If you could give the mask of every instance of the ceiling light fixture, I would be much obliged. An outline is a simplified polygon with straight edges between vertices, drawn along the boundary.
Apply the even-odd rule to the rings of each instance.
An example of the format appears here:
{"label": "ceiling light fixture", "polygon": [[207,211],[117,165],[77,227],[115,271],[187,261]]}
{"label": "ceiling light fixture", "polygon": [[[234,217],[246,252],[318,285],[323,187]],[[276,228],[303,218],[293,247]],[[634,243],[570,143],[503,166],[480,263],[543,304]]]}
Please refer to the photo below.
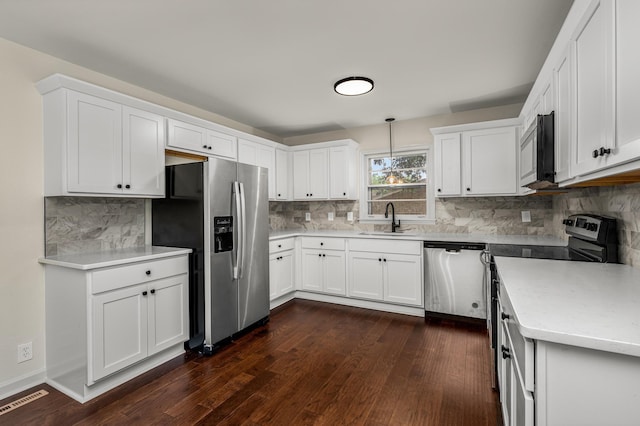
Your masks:
{"label": "ceiling light fixture", "polygon": [[336,93],[346,96],[355,96],[364,94],[370,92],[374,86],[374,82],[370,79],[365,77],[355,76],[345,78],[338,81],[334,84],[334,89]]}
{"label": "ceiling light fixture", "polygon": [[390,150],[389,148],[390,154],[389,156],[390,160],[390,174],[386,177],[385,182],[392,185],[405,183],[399,176],[395,176],[393,171],[394,169],[394,163],[392,145],[392,122],[395,121],[395,118],[388,118],[384,120],[389,124],[389,142]]}

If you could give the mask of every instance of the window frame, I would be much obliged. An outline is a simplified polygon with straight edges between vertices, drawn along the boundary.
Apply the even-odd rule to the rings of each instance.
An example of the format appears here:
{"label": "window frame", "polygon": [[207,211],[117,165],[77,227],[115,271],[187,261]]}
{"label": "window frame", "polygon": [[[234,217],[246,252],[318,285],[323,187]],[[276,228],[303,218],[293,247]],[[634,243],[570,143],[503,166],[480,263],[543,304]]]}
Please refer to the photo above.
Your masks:
{"label": "window frame", "polygon": [[[426,204],[426,215],[418,215],[396,214],[396,219],[400,220],[404,223],[419,224],[435,224],[435,194],[433,149],[429,146],[420,145],[403,147],[399,149],[393,149],[394,156],[399,155],[426,154],[426,162],[425,166],[427,177],[425,200]],[[368,214],[369,192],[368,177],[369,171],[368,162],[370,157],[381,156],[388,156],[389,150],[373,150],[360,152],[360,187],[361,191],[360,204],[359,221],[364,223],[379,224],[388,224],[391,218],[385,218],[383,214],[377,215]]]}

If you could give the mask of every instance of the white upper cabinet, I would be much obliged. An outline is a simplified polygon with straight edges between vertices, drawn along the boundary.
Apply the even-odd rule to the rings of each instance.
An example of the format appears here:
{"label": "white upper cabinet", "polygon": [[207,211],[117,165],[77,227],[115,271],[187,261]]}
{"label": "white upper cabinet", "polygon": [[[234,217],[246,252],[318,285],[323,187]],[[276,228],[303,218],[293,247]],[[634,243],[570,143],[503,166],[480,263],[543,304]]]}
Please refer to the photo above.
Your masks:
{"label": "white upper cabinet", "polygon": [[434,135],[435,181],[436,196],[473,196],[518,195],[518,161],[517,120],[511,119],[430,129]]}
{"label": "white upper cabinet", "polygon": [[486,129],[463,133],[464,168],[465,172],[464,185],[465,194],[480,195],[511,194],[517,194],[518,190],[517,167],[516,155],[517,151],[516,131],[515,127],[504,127],[506,128]]}
{"label": "white upper cabinet", "polygon": [[351,139],[340,140],[292,147],[293,187],[293,199],[298,200],[329,199],[356,199],[358,178],[357,163],[358,144]]}
{"label": "white upper cabinet", "polygon": [[307,152],[309,153],[308,169],[308,176],[307,182],[309,194],[309,198],[328,198],[328,149],[314,149]]}
{"label": "white upper cabinet", "polygon": [[436,135],[434,139],[436,160],[434,161],[436,194],[439,196],[456,195],[461,195],[461,133]]}
{"label": "white upper cabinet", "polygon": [[129,189],[140,195],[164,195],[165,183],[163,166],[165,158],[164,147],[164,119],[155,114],[129,107],[123,105],[123,180],[125,185],[130,185]]}
{"label": "white upper cabinet", "polygon": [[76,92],[69,92],[67,96],[68,118],[67,173],[68,177],[67,190],[71,192],[102,193],[106,194],[117,191],[121,192],[123,187],[122,164],[123,145],[122,140],[122,106],[113,102]]}
{"label": "white upper cabinet", "polygon": [[164,120],[162,116],[88,94],[61,88],[43,94],[44,112],[45,196],[73,195],[86,196],[164,197],[164,147],[165,141]]}
{"label": "white upper cabinet", "polygon": [[329,197],[332,199],[357,199],[357,150],[351,145],[329,147],[329,170],[330,192]]}
{"label": "white upper cabinet", "polygon": [[168,119],[168,137],[167,146],[171,148],[176,148],[191,151],[208,156],[213,156],[235,160],[237,155],[237,137],[203,127],[188,123],[178,120]]}
{"label": "white upper cabinet", "polygon": [[573,148],[572,171],[576,176],[597,170],[606,166],[607,150],[611,150],[613,142],[613,127],[614,113],[612,77],[613,33],[611,27],[612,21],[612,3],[603,1],[593,1],[576,30],[572,41],[575,66],[574,84],[575,110],[575,134],[573,138]]}
{"label": "white upper cabinet", "polygon": [[608,164],[617,164],[640,158],[640,56],[638,48],[640,41],[640,27],[637,23],[640,19],[640,2],[633,0],[618,0],[615,5],[615,56],[616,118],[614,155],[607,158]]}
{"label": "white upper cabinet", "polygon": [[290,163],[291,155],[289,151],[277,148],[276,151],[276,199],[281,201],[290,200],[291,188],[291,180],[289,175],[291,170]]}
{"label": "white upper cabinet", "polygon": [[540,84],[551,76],[554,84],[555,116],[555,163],[556,181],[564,186],[634,171],[640,169],[640,122],[637,118],[640,107],[640,85],[638,77],[640,73],[640,56],[636,53],[640,32],[637,23],[640,18],[640,2],[629,0],[592,0],[574,3],[534,86],[534,90],[525,103],[521,116],[525,124],[533,109],[541,103]]}
{"label": "white upper cabinet", "polygon": [[553,70],[553,79],[556,90],[555,91],[554,139],[555,149],[554,155],[555,171],[555,178],[556,182],[562,182],[570,178],[570,159],[571,131],[571,62],[568,48],[567,47]]}
{"label": "white upper cabinet", "polygon": [[266,168],[268,169],[268,193],[269,199],[276,199],[276,153],[274,147],[265,145],[244,139],[239,139],[238,144],[238,162]]}

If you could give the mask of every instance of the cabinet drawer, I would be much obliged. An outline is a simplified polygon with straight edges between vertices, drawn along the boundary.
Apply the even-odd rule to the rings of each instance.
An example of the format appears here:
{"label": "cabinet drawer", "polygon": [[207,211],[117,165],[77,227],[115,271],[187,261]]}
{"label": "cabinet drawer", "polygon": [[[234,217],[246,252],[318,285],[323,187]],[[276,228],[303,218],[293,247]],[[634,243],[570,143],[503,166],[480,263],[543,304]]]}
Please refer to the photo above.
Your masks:
{"label": "cabinet drawer", "polygon": [[345,250],[345,240],[342,238],[336,238],[314,237],[302,237],[301,242],[302,248],[318,249],[341,250]]}
{"label": "cabinet drawer", "polygon": [[269,243],[269,253],[276,253],[281,251],[290,250],[294,249],[295,242],[295,238],[288,238],[286,239],[282,239],[271,241]]}
{"label": "cabinet drawer", "polygon": [[422,250],[422,241],[402,241],[387,239],[349,239],[350,250],[357,251],[384,253],[391,253],[417,255],[420,255]]}
{"label": "cabinet drawer", "polygon": [[503,287],[501,287],[501,292],[499,297],[502,308],[502,314],[501,312],[502,321],[505,326],[506,332],[511,342],[512,354],[514,358],[520,374],[524,382],[525,389],[533,393],[534,389],[534,345],[532,340],[524,337],[520,333],[518,324],[509,300]]}
{"label": "cabinet drawer", "polygon": [[181,256],[151,261],[142,262],[121,266],[98,270],[91,274],[92,288],[92,294],[95,294],[128,286],[147,282],[188,272],[188,256],[183,255]]}

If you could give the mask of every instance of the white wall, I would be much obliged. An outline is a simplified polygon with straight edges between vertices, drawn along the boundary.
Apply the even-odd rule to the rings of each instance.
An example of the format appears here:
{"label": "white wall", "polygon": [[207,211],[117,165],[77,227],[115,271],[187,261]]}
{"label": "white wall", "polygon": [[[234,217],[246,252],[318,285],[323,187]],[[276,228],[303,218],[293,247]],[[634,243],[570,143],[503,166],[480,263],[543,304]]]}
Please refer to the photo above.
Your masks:
{"label": "white wall", "polygon": [[[75,65],[0,38],[0,146],[3,159],[1,169],[0,204],[0,399],[43,380],[45,367],[44,348],[44,283],[43,267],[36,260],[44,254],[42,113],[42,99],[35,87],[36,82],[54,73],[61,73],[246,132],[271,139],[278,139],[242,124]],[[33,341],[33,359],[17,365],[17,344]]]}

